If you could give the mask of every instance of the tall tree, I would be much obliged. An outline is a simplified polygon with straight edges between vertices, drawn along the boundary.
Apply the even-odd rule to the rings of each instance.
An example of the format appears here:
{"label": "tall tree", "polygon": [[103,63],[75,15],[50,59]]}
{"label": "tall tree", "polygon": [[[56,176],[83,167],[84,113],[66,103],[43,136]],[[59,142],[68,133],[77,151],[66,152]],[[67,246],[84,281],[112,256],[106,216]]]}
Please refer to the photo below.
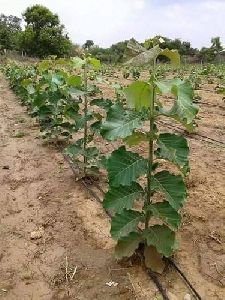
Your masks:
{"label": "tall tree", "polygon": [[91,47],[89,51],[92,55],[99,59],[103,62],[108,63],[119,63],[123,62],[126,58],[127,54],[129,56],[127,52],[127,45],[128,41],[127,40],[125,41],[119,42],[110,46],[109,48],[104,48],[97,46],[96,45]]}
{"label": "tall tree", "polygon": [[211,48],[214,50],[215,54],[218,54],[223,51],[223,47],[220,40],[220,37],[215,37],[211,38]]}
{"label": "tall tree", "polygon": [[207,62],[213,62],[216,58],[217,55],[223,51],[223,47],[220,40],[220,37],[214,37],[212,38],[211,39],[211,46],[209,48],[205,47],[202,48],[199,53],[199,57],[202,61]]}
{"label": "tall tree", "polygon": [[92,46],[94,46],[94,44],[93,40],[86,40],[86,41],[83,46],[83,48],[89,51]]}
{"label": "tall tree", "polygon": [[36,5],[27,8],[23,15],[24,21],[26,22],[26,26],[21,38],[21,48],[29,54],[34,55],[40,57],[45,57],[49,55],[56,55],[58,56],[69,55],[72,48],[72,44],[69,39],[67,35],[64,31],[64,25],[61,25],[59,19],[58,15],[53,13],[47,8],[41,5]]}
{"label": "tall tree", "polygon": [[1,14],[0,17],[0,49],[4,49],[17,50],[18,48],[18,42],[19,36],[21,32],[21,19],[17,17],[12,15],[8,16]]}

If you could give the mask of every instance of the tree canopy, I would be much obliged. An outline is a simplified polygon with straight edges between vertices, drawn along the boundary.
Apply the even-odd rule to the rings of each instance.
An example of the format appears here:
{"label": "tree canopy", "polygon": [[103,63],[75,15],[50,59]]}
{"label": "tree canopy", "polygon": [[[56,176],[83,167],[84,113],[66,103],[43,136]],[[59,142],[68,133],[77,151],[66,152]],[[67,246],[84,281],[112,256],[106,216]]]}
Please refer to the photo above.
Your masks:
{"label": "tree canopy", "polygon": [[22,30],[21,25],[21,19],[15,16],[9,15],[11,16],[7,16],[1,13],[0,18],[0,49],[8,49],[13,50],[13,49],[17,50],[18,48],[18,44],[19,34],[20,34]]}
{"label": "tree canopy", "polygon": [[[112,45],[107,48],[100,47],[94,44],[93,40],[89,39],[81,46],[77,44],[72,44],[65,30],[64,25],[60,23],[59,16],[51,11],[45,6],[37,4],[29,7],[23,12],[22,17],[25,24],[24,31],[21,26],[22,19],[16,16],[11,15],[7,16],[3,14],[0,15],[0,52],[4,49],[21,51],[30,56],[36,56],[42,58],[51,55],[55,55],[59,57],[73,55],[81,56],[85,50],[95,57],[106,63],[121,63],[129,59],[132,55],[127,47],[128,40],[121,41]],[[160,39],[161,43],[160,45],[162,49],[168,48],[169,50],[174,49],[178,50],[181,56],[191,56],[205,62],[213,62],[224,50],[219,37],[213,37],[211,40],[211,47],[204,47],[200,50],[192,47],[190,42],[181,40],[177,38],[173,39],[158,35],[146,40],[142,45],[149,49],[153,46],[154,42]]]}
{"label": "tree canopy", "polygon": [[27,8],[23,15],[24,20],[26,23],[25,29],[21,37],[21,49],[27,52],[28,54],[33,55],[40,57],[44,57],[50,55],[55,55],[59,56],[68,55],[72,49],[72,44],[67,35],[64,31],[64,25],[61,25],[57,14],[53,14],[49,9],[41,5],[36,5]]}
{"label": "tree canopy", "polygon": [[90,50],[91,48],[94,44],[93,40],[86,40],[85,44],[83,46],[84,49]]}
{"label": "tree canopy", "polygon": [[209,48],[205,47],[204,47],[200,50],[198,55],[201,60],[205,62],[213,62],[218,54],[219,54],[224,50],[220,40],[220,37],[215,37],[211,38],[211,46]]}
{"label": "tree canopy", "polygon": [[[89,52],[96,57],[104,62],[113,63],[120,63],[124,61],[131,56],[131,54],[127,47],[128,40],[124,40],[126,41],[119,42],[115,44],[108,48],[102,48],[95,45],[90,48]],[[173,49],[177,49],[181,55],[195,55],[198,53],[198,49],[192,48],[190,42],[182,41],[179,39],[170,39],[165,37],[157,36],[156,37],[149,39],[148,39],[141,45],[147,45],[146,48],[149,49],[153,47],[154,41],[159,40],[160,37],[163,41],[160,46],[163,49],[167,48],[171,50]]]}

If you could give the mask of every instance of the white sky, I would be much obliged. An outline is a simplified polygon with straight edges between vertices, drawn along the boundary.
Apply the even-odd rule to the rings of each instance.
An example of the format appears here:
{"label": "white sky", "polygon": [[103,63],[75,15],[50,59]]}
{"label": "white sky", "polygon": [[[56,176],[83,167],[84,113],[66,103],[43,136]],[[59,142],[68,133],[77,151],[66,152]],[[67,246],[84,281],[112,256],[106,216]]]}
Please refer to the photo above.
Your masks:
{"label": "white sky", "polygon": [[191,42],[194,47],[209,46],[211,37],[216,36],[221,36],[222,41],[225,45],[225,0],[123,0],[20,0],[0,0],[0,13],[16,15],[20,17],[22,12],[29,6],[35,4],[42,4],[46,6],[55,13],[59,15],[61,22],[65,25],[70,37],[74,43],[82,44],[88,39],[92,39],[97,44],[101,46],[108,46],[119,41],[133,37],[140,41],[158,34],[173,38],[177,37]]}

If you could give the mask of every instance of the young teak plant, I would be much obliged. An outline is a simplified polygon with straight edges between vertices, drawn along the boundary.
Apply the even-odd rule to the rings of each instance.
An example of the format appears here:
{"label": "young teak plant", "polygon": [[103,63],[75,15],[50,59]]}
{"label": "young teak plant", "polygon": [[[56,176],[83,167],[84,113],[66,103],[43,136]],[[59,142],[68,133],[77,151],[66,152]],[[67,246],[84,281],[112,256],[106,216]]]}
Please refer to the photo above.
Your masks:
{"label": "young teak plant", "polygon": [[[152,73],[149,81],[136,81],[124,89],[128,110],[124,109],[115,105],[108,110],[106,120],[102,125],[101,135],[109,140],[123,139],[128,146],[134,146],[146,142],[147,158],[131,151],[127,151],[124,145],[113,151],[106,164],[108,175],[109,188],[104,198],[103,206],[113,213],[111,224],[111,237],[117,241],[115,252],[116,258],[130,257],[139,247],[141,243],[144,247],[145,264],[153,270],[159,272],[163,271],[163,256],[170,257],[178,246],[175,236],[175,232],[181,223],[180,210],[184,204],[187,194],[183,178],[189,171],[188,155],[189,151],[186,139],[179,135],[168,133],[159,133],[157,129],[157,121],[163,117],[172,118],[184,125],[189,132],[193,129],[193,122],[198,110],[192,101],[193,95],[192,89],[188,82],[177,79],[158,81],[156,77],[156,60],[159,55],[163,55],[169,58],[173,64],[179,65],[180,59],[177,51],[165,49],[161,50],[158,45],[147,51],[148,58],[153,62]],[[170,109],[166,109],[160,100],[159,95],[171,93],[175,98],[173,105]],[[163,170],[161,164],[166,160],[175,165],[181,174]],[[144,122],[148,130],[140,130]]]}
{"label": "young teak plant", "polygon": [[83,70],[82,85],[82,92],[78,91],[79,98],[83,104],[83,110],[82,114],[77,113],[75,117],[75,127],[76,131],[83,130],[83,135],[71,145],[65,149],[65,154],[71,157],[73,161],[75,161],[78,166],[83,172],[82,177],[84,177],[89,173],[97,168],[96,161],[97,156],[98,158],[98,149],[95,147],[88,147],[88,145],[93,139],[93,130],[91,133],[89,130],[89,121],[93,120],[94,112],[90,110],[89,105],[89,96],[92,91],[92,86],[88,85],[88,73],[90,69],[98,69],[100,66],[100,61],[96,59],[87,56],[82,59],[77,57],[72,59],[73,65],[76,70]]}

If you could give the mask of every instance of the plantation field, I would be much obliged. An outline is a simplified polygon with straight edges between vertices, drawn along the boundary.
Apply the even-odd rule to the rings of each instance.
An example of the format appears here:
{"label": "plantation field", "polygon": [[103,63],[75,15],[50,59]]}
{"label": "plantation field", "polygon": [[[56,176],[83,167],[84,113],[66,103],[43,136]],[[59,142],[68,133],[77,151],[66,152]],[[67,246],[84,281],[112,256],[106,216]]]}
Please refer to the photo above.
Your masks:
{"label": "plantation field", "polygon": [[[115,243],[110,236],[110,219],[101,204],[95,199],[97,194],[101,201],[103,197],[101,190],[107,191],[107,178],[106,171],[101,169],[98,175],[88,177],[83,181],[75,163],[71,169],[71,160],[61,152],[61,148],[71,143],[66,140],[56,142],[54,138],[62,128],[67,134],[71,133],[71,125],[66,123],[60,130],[56,127],[43,127],[42,134],[46,139],[40,138],[40,126],[45,126],[42,118],[38,119],[35,111],[30,112],[30,100],[33,96],[32,81],[26,81],[22,92],[15,83],[18,79],[14,74],[14,80],[9,83],[2,74],[0,78],[0,122],[1,126],[0,143],[1,154],[0,177],[1,190],[0,255],[0,298],[7,299],[155,299],[162,299],[159,291],[140,264],[140,258],[136,257],[120,262],[113,257],[113,249]],[[185,179],[188,193],[188,197],[181,211],[182,219],[180,228],[177,232],[179,247],[174,254],[173,259],[204,300],[224,299],[225,275],[225,183],[225,103],[223,97],[225,74],[223,67],[213,66],[204,68],[200,66],[189,66],[180,70],[178,76],[189,79],[195,91],[194,101],[199,106],[194,133],[189,133],[177,122],[160,117],[157,121],[158,131],[182,134],[187,138],[190,150],[190,172]],[[109,67],[98,72],[90,71],[87,84],[94,84],[88,94],[89,100],[102,98],[116,101],[116,96],[120,99],[123,88],[134,81],[130,73],[127,79],[122,68]],[[170,300],[195,299],[190,290],[180,276],[172,267],[168,266],[162,275],[157,275]],[[102,155],[108,155],[124,143],[121,139],[110,141],[105,139],[97,133],[90,142],[90,147],[96,147]],[[148,150],[144,140],[132,147],[137,154],[148,157]],[[175,72],[166,66],[158,69],[165,78],[171,78]],[[92,105],[93,109],[92,114],[97,120],[101,120],[102,106]],[[162,95],[162,102],[169,108],[172,104],[172,96]],[[85,127],[71,134],[73,139],[82,138]],[[176,168],[165,161],[166,169],[178,175]],[[78,77],[67,78],[67,85],[77,84]],[[140,79],[148,79],[148,71],[140,70]],[[67,96],[65,89],[57,82],[61,94]],[[70,106],[67,110],[67,115],[75,117]],[[149,123],[145,120],[142,127],[147,132]],[[27,98],[22,99],[25,89],[29,92]],[[46,112],[39,112],[40,116],[44,118]],[[62,121],[57,114],[55,122]],[[35,78],[41,81],[40,74]],[[21,106],[21,99],[23,103],[28,106]],[[79,72],[72,75],[80,76]],[[10,85],[18,95],[11,90]],[[68,149],[66,154],[71,154]]]}

